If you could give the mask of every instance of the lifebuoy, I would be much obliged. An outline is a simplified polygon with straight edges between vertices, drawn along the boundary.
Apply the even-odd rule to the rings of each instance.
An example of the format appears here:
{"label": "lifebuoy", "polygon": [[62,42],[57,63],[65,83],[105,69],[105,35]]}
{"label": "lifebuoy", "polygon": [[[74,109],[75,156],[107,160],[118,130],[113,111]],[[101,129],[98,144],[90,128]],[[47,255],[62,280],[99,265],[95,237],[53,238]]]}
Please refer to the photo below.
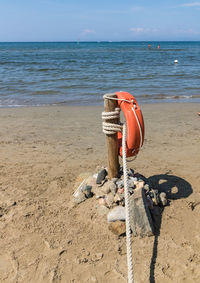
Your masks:
{"label": "lifebuoy", "polygon": [[[114,93],[116,94],[118,101],[118,105],[123,112],[126,120],[127,130],[126,151],[126,156],[129,157],[137,155],[144,141],[144,122],[142,113],[140,108],[135,98],[130,93],[126,92],[118,92]],[[118,141],[119,153],[121,157],[122,155],[122,133],[118,131]]]}

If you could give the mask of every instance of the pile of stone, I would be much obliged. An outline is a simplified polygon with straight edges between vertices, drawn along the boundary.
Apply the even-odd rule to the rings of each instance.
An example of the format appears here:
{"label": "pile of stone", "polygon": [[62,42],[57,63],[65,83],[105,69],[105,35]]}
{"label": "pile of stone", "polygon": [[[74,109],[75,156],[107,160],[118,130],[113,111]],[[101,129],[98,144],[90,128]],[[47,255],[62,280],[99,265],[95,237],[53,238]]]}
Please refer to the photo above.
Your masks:
{"label": "pile of stone", "polygon": [[[91,197],[95,196],[98,202],[98,208],[101,214],[107,214],[107,219],[109,223],[109,229],[114,233],[118,235],[125,233],[125,219],[126,215],[125,210],[124,182],[123,175],[123,170],[121,167],[119,173],[119,178],[108,179],[108,173],[106,168],[102,168],[99,173],[89,176],[82,181],[74,192],[73,197],[74,202],[78,204]],[[149,236],[154,234],[154,224],[152,220],[152,214],[154,211],[156,206],[164,207],[167,203],[166,194],[163,192],[159,193],[158,190],[152,188],[145,177],[135,172],[131,169],[128,170],[128,187],[130,207],[131,229],[134,236]],[[79,178],[79,183],[82,178]]]}

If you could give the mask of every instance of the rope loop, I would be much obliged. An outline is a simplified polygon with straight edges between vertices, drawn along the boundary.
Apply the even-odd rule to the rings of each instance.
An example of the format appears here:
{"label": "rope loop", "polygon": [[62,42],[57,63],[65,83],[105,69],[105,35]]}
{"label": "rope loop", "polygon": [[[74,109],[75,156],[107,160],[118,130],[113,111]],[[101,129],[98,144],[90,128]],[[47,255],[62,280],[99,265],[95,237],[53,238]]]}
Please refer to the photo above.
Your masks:
{"label": "rope loop", "polygon": [[102,112],[102,119],[104,120],[108,120],[112,119],[119,118],[120,112],[120,108],[115,108],[115,111],[109,112]]}
{"label": "rope loop", "polygon": [[130,103],[134,102],[132,100],[122,99],[112,97],[110,97],[114,95],[112,94],[106,94],[102,97],[105,99],[114,100],[120,101],[124,101]]}
{"label": "rope loop", "polygon": [[104,120],[119,119],[120,115],[120,108],[115,108],[115,111],[109,112],[102,112],[102,116],[103,122],[102,124],[103,132],[108,135],[112,135],[117,133],[118,132],[122,131],[122,125],[113,123],[105,122]]}

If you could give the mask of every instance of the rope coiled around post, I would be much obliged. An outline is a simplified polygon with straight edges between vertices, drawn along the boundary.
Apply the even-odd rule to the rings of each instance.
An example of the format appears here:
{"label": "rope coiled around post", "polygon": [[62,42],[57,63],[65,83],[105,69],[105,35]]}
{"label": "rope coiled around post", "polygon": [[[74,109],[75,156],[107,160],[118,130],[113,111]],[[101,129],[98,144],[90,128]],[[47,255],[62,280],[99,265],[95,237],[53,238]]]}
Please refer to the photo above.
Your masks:
{"label": "rope coiled around post", "polygon": [[118,118],[119,120],[120,114],[120,108],[115,108],[115,111],[109,112],[102,112],[102,117],[103,121],[102,125],[103,129],[103,132],[108,135],[116,134],[117,132],[122,131],[122,125],[113,123],[105,122],[105,120],[109,120]]}

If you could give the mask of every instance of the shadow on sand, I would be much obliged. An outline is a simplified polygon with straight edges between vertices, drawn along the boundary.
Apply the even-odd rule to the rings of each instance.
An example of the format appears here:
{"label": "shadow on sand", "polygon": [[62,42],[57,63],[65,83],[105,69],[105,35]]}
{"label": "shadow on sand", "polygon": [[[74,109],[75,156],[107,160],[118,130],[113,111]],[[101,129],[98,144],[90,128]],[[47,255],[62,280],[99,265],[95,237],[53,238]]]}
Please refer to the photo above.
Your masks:
{"label": "shadow on sand", "polygon": [[[191,185],[185,180],[179,177],[171,175],[163,174],[159,175],[155,175],[148,178],[148,182],[151,186],[152,188],[156,189],[160,192],[165,192],[169,201],[169,206],[170,204],[170,200],[175,200],[183,198],[187,198],[192,192],[193,191]],[[153,214],[152,216],[155,228],[155,234],[153,250],[150,267],[150,272],[149,279],[150,283],[155,283],[155,267],[157,255],[158,242],[158,238],[160,234],[160,230],[162,219],[162,213],[164,209],[162,208],[157,208],[159,209],[158,213]]]}

